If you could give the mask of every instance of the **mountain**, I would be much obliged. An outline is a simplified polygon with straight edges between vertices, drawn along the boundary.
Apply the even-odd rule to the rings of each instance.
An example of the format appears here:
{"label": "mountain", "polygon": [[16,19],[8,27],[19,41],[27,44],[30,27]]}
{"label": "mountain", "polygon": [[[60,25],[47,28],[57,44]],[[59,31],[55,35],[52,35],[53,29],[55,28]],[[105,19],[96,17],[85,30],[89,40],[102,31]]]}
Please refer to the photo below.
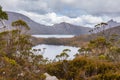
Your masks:
{"label": "mountain", "polygon": [[91,28],[79,26],[68,23],[64,22],[61,22],[63,23],[53,25],[52,28],[53,26],[56,32],[55,33],[59,32],[57,33],[62,34],[64,33],[65,34],[72,34],[76,35],[83,34],[88,34],[88,33]]}
{"label": "mountain", "polygon": [[[120,35],[120,23],[115,21],[111,19],[112,20],[110,20],[106,23],[109,25],[104,26],[105,28],[104,27],[105,31],[104,29],[104,35],[107,37],[111,35],[115,35],[113,34],[119,35],[119,37],[120,37],[119,33]],[[100,29],[102,30],[98,32],[97,35],[99,34],[100,35],[101,34],[102,36],[103,32],[103,29]],[[102,31],[102,32],[101,33],[101,31]]]}
{"label": "mountain", "polygon": [[30,33],[33,34],[62,34],[77,35],[84,34],[88,34],[88,32],[91,28],[86,27],[78,26],[71,24],[63,22],[59,24],[55,24],[52,26],[48,26],[40,24],[32,20],[28,17],[22,14],[13,12],[7,12],[8,16],[9,16],[9,20],[4,22],[9,26],[10,30],[12,28],[11,25],[12,22],[17,20],[20,19],[24,20],[30,27],[31,28]]}
{"label": "mountain", "polygon": [[[46,34],[44,33],[49,32],[48,29],[49,31],[49,27],[38,23],[32,20],[28,17],[22,14],[13,12],[7,12],[7,13],[9,17],[8,21],[4,22],[9,26],[11,26],[11,24],[12,22],[17,20],[20,19],[24,20],[30,27],[32,29],[30,30],[31,34],[42,34],[40,33]],[[47,28],[47,29],[46,30],[46,28]]]}
{"label": "mountain", "polygon": [[106,30],[105,32],[110,34],[109,35],[115,34],[119,35],[120,33],[120,25],[113,27]]}
{"label": "mountain", "polygon": [[112,19],[108,21],[107,24],[108,24],[107,27],[110,28],[111,28],[115,27],[120,26],[120,23],[117,22]]}

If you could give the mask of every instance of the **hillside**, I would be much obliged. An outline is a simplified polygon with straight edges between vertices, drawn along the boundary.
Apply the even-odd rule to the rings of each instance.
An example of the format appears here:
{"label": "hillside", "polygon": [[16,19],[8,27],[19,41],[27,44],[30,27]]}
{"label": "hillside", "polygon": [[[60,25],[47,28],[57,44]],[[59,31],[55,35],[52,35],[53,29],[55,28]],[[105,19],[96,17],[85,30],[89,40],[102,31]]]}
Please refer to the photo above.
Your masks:
{"label": "hillside", "polygon": [[62,33],[68,34],[72,34],[76,35],[83,34],[88,34],[88,33],[90,29],[91,28],[79,26],[68,23],[62,22],[63,23],[53,25],[53,27],[54,27],[56,32],[55,33],[59,32],[59,34],[64,34]]}
{"label": "hillside", "polygon": [[106,26],[110,28],[120,26],[120,23],[115,21],[111,19],[112,20],[110,20],[107,22],[108,26]]}
{"label": "hillside", "polygon": [[16,20],[21,19],[27,22],[28,25],[30,26],[31,30],[30,29],[31,34],[64,34],[73,35],[88,34],[88,31],[91,29],[87,27],[78,26],[63,22],[59,24],[55,24],[52,26],[48,26],[40,24],[32,20],[28,17],[19,13],[11,12],[7,12],[9,17],[9,20],[5,22],[9,27],[11,25],[11,21],[12,22]]}

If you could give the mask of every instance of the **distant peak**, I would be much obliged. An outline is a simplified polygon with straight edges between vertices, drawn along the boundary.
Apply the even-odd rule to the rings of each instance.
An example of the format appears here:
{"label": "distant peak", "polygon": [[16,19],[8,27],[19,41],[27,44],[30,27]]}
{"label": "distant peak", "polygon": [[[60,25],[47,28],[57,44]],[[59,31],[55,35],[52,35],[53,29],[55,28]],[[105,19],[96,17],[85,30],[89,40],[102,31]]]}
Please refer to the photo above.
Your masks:
{"label": "distant peak", "polygon": [[62,23],[58,23],[61,24],[69,24],[65,22],[60,22]]}
{"label": "distant peak", "polygon": [[107,22],[109,23],[118,23],[112,19]]}
{"label": "distant peak", "polygon": [[58,25],[62,25],[71,24],[66,22],[62,22],[60,23],[54,24],[54,26]]}
{"label": "distant peak", "polygon": [[113,22],[115,21],[112,19],[108,21]]}

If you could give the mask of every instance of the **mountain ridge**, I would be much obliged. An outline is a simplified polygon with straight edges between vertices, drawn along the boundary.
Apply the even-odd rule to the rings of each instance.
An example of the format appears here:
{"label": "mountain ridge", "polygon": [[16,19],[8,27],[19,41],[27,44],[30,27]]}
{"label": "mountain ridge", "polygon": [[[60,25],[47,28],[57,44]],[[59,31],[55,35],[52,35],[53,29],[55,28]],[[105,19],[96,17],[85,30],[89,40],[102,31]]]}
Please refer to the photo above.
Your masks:
{"label": "mountain ridge", "polygon": [[107,22],[108,25],[107,26],[108,28],[112,28],[115,27],[120,26],[120,23],[115,21],[112,19]]}
{"label": "mountain ridge", "polygon": [[30,33],[33,34],[60,34],[71,35],[75,35],[88,34],[90,29],[92,28],[87,27],[79,26],[64,22],[62,22],[58,24],[54,24],[53,26],[49,26],[38,23],[34,21],[28,17],[22,14],[14,12],[11,12],[7,11],[7,13],[9,17],[8,21],[5,21],[5,23],[9,26],[11,27],[9,28],[12,28],[11,25],[12,22],[17,20],[20,19],[24,20],[30,27],[31,28]]}

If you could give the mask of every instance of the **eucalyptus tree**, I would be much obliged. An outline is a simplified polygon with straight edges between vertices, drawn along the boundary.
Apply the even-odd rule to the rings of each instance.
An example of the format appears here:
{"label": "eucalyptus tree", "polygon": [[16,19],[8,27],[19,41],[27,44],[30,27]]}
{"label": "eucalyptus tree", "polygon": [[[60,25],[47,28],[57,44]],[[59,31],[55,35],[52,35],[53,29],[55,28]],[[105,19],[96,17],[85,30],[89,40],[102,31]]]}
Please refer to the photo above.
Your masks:
{"label": "eucalyptus tree", "polygon": [[71,51],[70,49],[64,49],[60,55],[62,61],[63,60],[67,60],[68,56],[69,58],[68,52],[72,52]]}
{"label": "eucalyptus tree", "polygon": [[83,55],[85,54],[85,49],[86,48],[82,47],[78,50],[80,56],[80,54]]}
{"label": "eucalyptus tree", "polygon": [[[26,22],[22,20],[18,20],[12,23],[13,28],[14,26],[13,30],[8,30],[0,32],[0,80],[14,80],[12,79],[17,80],[44,80],[42,79],[44,75],[43,74],[43,70],[44,72],[43,68],[40,68],[41,66],[37,64],[41,61],[42,57],[42,56],[38,55],[40,56],[34,56],[35,61],[33,63],[35,62],[36,64],[34,65],[30,62],[28,58],[31,56],[29,55],[33,53],[30,52],[31,47],[31,43],[30,36],[31,35],[27,34],[28,30],[30,29]],[[2,26],[2,27],[0,26],[0,29],[6,28],[4,21],[4,20],[8,20],[8,16],[6,12],[2,11],[2,7],[0,7],[0,23]],[[16,54],[20,54],[20,58],[19,55]]]}
{"label": "eucalyptus tree", "polygon": [[26,22],[22,20],[19,20],[12,22],[11,26],[12,25],[15,29],[16,31],[17,29],[17,34],[15,44],[16,42],[16,51],[20,52],[21,54],[28,55],[29,53],[29,51],[31,47],[30,35],[26,33],[30,30],[30,28]]}
{"label": "eucalyptus tree", "polygon": [[84,48],[86,47],[80,47],[82,48],[78,49],[79,54],[76,54],[76,56],[82,55],[86,56],[91,55],[91,51],[92,52],[90,48],[88,47]]}
{"label": "eucalyptus tree", "polygon": [[59,61],[62,61],[67,60],[67,59],[69,56],[67,53],[71,51],[70,49],[65,49],[58,55],[56,55],[56,59]]}
{"label": "eucalyptus tree", "polygon": [[66,60],[69,56],[66,52],[63,52],[60,54],[61,60]]}
{"label": "eucalyptus tree", "polygon": [[106,27],[108,24],[103,22],[102,23],[95,25],[95,29],[96,33],[97,33],[101,32],[101,36],[104,36],[105,34]]}
{"label": "eucalyptus tree", "polygon": [[29,29],[30,31],[30,28],[26,22],[22,20],[18,20],[13,22],[12,21],[12,26],[16,28],[14,29],[17,29],[19,32],[19,36],[21,34],[25,34]]}
{"label": "eucalyptus tree", "polygon": [[93,29],[89,30],[90,34],[91,39],[92,38],[95,38],[99,36],[101,36],[105,37],[105,33],[106,35],[105,30],[108,28],[105,26],[108,26],[108,24],[103,22],[100,23],[95,25]]}
{"label": "eucalyptus tree", "polygon": [[0,28],[5,28],[6,26],[4,22],[4,20],[8,20],[8,16],[6,12],[2,10],[2,7],[0,5],[0,21],[2,25],[3,26]]}
{"label": "eucalyptus tree", "polygon": [[56,55],[56,58],[59,62],[60,60],[60,55]]}
{"label": "eucalyptus tree", "polygon": [[[0,32],[0,53],[4,53],[5,55],[5,49],[7,48],[5,48],[7,44],[6,45],[7,40],[5,39],[8,37],[4,37],[9,33],[7,32]],[[4,20],[8,20],[8,16],[6,12],[2,10],[2,7],[0,5],[0,21],[2,26],[0,28],[1,30],[0,31],[7,26],[5,24],[4,21]]]}

